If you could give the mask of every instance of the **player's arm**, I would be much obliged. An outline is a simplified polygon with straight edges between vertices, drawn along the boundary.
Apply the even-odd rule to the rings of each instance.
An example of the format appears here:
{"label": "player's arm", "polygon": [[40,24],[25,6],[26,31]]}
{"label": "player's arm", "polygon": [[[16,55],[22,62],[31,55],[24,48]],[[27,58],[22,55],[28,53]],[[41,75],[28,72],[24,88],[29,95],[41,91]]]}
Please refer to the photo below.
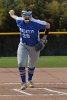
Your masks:
{"label": "player's arm", "polygon": [[47,36],[49,32],[50,28],[50,23],[46,22],[46,26],[45,35]]}
{"label": "player's arm", "polygon": [[46,26],[45,34],[42,38],[38,43],[38,44],[35,45],[35,50],[37,51],[41,51],[45,46],[47,42],[47,36],[49,32],[50,26],[51,25],[47,22],[44,22],[45,28]]}
{"label": "player's arm", "polygon": [[14,10],[10,10],[9,13],[12,18],[16,20],[18,17],[19,16],[15,15],[15,11]]}
{"label": "player's arm", "polygon": [[[37,23],[41,24],[41,26],[39,25],[40,26],[39,29],[45,29],[45,32],[43,38],[42,36],[42,40],[45,40],[46,39],[50,29],[50,23],[46,22],[47,21],[36,20]],[[43,25],[43,26],[42,27],[42,25]]]}
{"label": "player's arm", "polygon": [[44,43],[46,39],[50,29],[50,23],[46,22],[45,28],[46,27],[45,31],[45,35],[43,36],[41,40],[42,40]]}

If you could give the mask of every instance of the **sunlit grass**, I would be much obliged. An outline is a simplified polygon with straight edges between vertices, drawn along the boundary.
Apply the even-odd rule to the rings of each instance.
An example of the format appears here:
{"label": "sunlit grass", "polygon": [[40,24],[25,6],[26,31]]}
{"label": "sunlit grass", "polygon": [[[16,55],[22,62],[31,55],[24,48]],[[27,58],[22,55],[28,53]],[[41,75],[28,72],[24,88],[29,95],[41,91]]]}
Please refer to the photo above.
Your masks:
{"label": "sunlit grass", "polygon": [[[40,57],[37,62],[36,67],[67,67],[67,56],[40,56]],[[15,57],[0,57],[0,68],[6,68],[4,67],[9,68],[16,68],[18,66],[17,63],[17,58]]]}

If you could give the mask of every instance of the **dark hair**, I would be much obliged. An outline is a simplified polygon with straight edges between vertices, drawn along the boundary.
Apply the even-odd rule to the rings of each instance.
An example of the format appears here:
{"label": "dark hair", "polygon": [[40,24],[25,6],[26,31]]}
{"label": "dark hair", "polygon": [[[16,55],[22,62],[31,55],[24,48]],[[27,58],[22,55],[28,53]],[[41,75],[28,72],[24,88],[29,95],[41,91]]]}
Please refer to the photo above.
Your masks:
{"label": "dark hair", "polygon": [[29,8],[25,8],[22,10],[27,11],[33,11]]}

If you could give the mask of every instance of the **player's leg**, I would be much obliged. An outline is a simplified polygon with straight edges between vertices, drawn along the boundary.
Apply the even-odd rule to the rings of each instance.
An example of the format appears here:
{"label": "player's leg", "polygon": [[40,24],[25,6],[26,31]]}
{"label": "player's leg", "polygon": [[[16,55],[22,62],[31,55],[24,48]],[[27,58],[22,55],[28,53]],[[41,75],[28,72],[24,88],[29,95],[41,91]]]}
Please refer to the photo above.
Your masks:
{"label": "player's leg", "polygon": [[33,87],[32,79],[34,74],[35,66],[37,61],[39,57],[40,52],[36,52],[34,48],[30,48],[30,49],[28,57],[28,80],[30,84],[30,85],[28,86]]}
{"label": "player's leg", "polygon": [[18,68],[20,75],[22,83],[23,84],[22,89],[25,89],[26,81],[26,66],[25,68],[26,64],[26,58],[28,54],[28,52],[26,48],[21,44],[19,44],[17,52],[17,58],[18,64]]}

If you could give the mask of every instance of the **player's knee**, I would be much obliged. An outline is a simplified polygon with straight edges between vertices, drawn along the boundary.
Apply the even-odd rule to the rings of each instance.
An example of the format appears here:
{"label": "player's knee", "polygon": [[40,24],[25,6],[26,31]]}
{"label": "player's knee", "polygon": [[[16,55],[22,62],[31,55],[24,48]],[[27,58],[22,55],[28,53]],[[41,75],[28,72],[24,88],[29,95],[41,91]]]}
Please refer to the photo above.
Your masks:
{"label": "player's knee", "polygon": [[19,64],[18,62],[18,67],[21,67],[19,66],[24,67],[25,65],[25,64],[20,62]]}
{"label": "player's knee", "polygon": [[29,63],[28,66],[30,66],[30,67],[34,68],[35,64]]}

